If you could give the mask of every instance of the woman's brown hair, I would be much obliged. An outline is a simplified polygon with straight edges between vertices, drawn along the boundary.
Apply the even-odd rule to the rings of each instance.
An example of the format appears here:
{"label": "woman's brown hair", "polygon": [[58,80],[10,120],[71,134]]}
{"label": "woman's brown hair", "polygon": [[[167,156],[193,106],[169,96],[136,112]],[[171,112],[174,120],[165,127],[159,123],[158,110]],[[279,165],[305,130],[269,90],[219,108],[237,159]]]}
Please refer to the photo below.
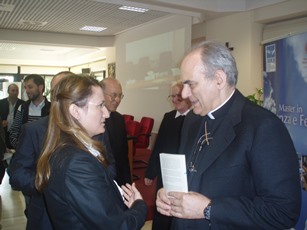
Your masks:
{"label": "woman's brown hair", "polygon": [[91,147],[101,153],[96,157],[103,165],[107,166],[108,163],[105,157],[105,149],[100,142],[94,140],[89,136],[84,128],[69,112],[69,108],[72,103],[80,107],[86,106],[89,98],[93,92],[93,87],[102,87],[97,80],[91,77],[83,76],[75,76],[77,75],[63,78],[53,90],[51,107],[49,117],[49,122],[46,137],[40,158],[37,165],[37,170],[35,184],[36,188],[41,191],[47,186],[51,172],[50,169],[49,161],[56,149],[64,145],[69,141],[79,148],[90,154],[91,154],[89,150]]}

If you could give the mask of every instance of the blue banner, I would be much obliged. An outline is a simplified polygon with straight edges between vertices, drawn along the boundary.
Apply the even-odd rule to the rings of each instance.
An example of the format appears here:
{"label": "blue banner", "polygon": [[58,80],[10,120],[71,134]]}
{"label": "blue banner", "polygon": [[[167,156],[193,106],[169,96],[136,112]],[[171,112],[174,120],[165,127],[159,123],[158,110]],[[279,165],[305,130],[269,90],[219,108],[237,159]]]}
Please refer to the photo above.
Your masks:
{"label": "blue banner", "polygon": [[302,204],[301,215],[296,227],[297,230],[307,229],[307,32],[264,44],[264,107],[275,113],[285,124],[289,131],[295,146],[298,156],[300,164],[300,173],[302,185]]}

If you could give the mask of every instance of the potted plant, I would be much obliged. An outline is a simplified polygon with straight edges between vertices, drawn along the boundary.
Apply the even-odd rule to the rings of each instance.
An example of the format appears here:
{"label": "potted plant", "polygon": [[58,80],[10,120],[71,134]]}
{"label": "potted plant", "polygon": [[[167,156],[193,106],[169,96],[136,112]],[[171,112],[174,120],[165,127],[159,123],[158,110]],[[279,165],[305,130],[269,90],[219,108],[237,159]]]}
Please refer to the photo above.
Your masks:
{"label": "potted plant", "polygon": [[263,106],[263,88],[256,88],[256,92],[253,94],[247,96],[248,99],[253,102],[261,106]]}

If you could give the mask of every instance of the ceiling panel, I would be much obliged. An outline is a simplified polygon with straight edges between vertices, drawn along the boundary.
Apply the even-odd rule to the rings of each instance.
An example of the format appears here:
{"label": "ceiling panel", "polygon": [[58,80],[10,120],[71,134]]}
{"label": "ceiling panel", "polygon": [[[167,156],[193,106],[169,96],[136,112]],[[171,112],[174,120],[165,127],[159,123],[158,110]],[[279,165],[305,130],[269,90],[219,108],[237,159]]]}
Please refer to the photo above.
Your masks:
{"label": "ceiling panel", "polygon": [[[74,54],[80,55],[96,52],[99,47],[88,48],[56,47],[59,44],[51,44],[52,47],[40,45],[36,47],[31,44],[37,35],[35,32],[46,32],[54,34],[69,35],[83,35],[97,38],[108,36],[114,36],[118,34],[131,29],[174,14],[180,14],[190,16],[198,20],[192,20],[199,22],[221,16],[238,11],[249,8],[282,2],[288,0],[191,0],[187,1],[183,0],[0,0],[0,34],[0,63],[14,63],[19,64],[26,60],[34,59],[40,57],[41,64],[44,56],[47,64],[52,60],[59,60],[59,52],[63,56],[68,56],[72,49],[74,49]],[[16,36],[12,38],[6,38],[3,31],[22,31],[31,32],[31,41],[24,39],[20,36],[15,40]],[[123,5],[145,7],[150,10],[145,13],[130,12],[117,9]],[[107,27],[107,29],[99,33],[83,31],[79,29],[84,26],[92,26]],[[23,41],[19,44],[16,42]]]}

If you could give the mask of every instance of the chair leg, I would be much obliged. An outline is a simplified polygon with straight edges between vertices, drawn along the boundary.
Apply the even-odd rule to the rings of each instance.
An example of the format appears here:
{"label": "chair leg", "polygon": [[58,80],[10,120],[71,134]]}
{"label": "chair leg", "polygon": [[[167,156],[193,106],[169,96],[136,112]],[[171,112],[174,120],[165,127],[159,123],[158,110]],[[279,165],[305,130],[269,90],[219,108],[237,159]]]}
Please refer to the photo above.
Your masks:
{"label": "chair leg", "polygon": [[135,160],[132,162],[137,163],[142,163],[146,165],[144,166],[133,166],[133,168],[138,169],[147,168],[148,164],[148,162],[143,160]]}

